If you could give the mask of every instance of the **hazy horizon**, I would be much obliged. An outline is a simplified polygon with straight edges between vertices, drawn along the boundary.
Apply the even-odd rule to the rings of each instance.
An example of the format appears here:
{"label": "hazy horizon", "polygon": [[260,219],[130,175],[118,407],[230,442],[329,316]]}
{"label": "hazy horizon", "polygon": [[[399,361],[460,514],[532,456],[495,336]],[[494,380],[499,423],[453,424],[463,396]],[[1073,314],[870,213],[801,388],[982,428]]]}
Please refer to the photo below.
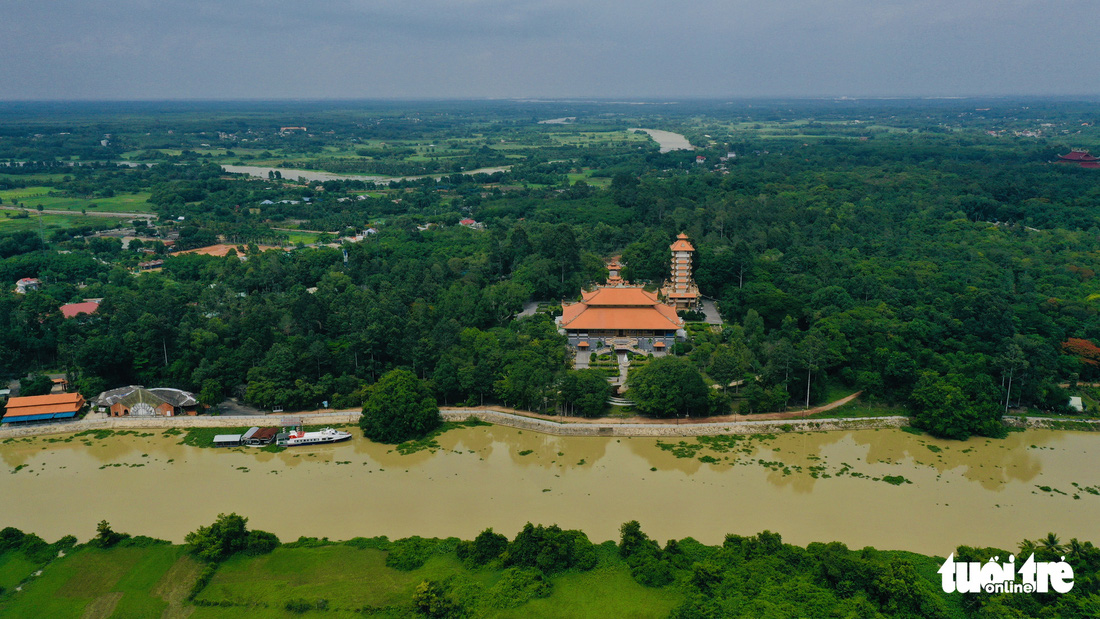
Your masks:
{"label": "hazy horizon", "polygon": [[977,0],[805,1],[783,5],[737,1],[703,0],[684,6],[652,1],[583,3],[578,0],[424,0],[395,6],[370,0],[338,0],[322,5],[303,5],[284,0],[198,1],[103,0],[42,2],[8,0],[0,30],[0,101],[47,101],[519,100],[824,99],[1090,97],[1100,94],[1100,61],[1090,50],[1097,38],[1095,4],[1084,0],[1053,4],[1024,0],[993,4]]}

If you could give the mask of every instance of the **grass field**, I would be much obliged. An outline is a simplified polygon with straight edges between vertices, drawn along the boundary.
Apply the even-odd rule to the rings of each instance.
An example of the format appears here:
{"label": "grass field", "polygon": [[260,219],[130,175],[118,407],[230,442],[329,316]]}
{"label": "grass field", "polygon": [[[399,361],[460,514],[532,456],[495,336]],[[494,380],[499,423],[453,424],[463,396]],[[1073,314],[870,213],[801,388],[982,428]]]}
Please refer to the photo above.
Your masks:
{"label": "grass field", "polygon": [[[287,602],[324,600],[325,612],[309,611],[306,616],[345,617],[377,616],[386,617],[412,617],[411,597],[417,585],[426,580],[450,582],[454,596],[463,601],[471,617],[550,618],[583,617],[664,617],[683,598],[677,587],[648,588],[637,584],[613,551],[608,562],[588,572],[569,572],[554,577],[552,594],[511,607],[497,595],[503,571],[498,569],[468,569],[450,552],[432,555],[423,566],[411,571],[401,571],[385,566],[387,551],[337,544],[315,547],[281,547],[267,555],[256,557],[239,555],[223,563],[192,603],[185,601],[204,565],[192,558],[182,546],[164,544],[140,547],[122,547],[109,550],[82,548],[49,564],[19,592],[11,591],[0,597],[0,617],[80,617],[94,619],[110,617],[277,618],[303,616],[286,610]],[[16,583],[24,580],[36,566],[20,560],[21,555],[9,553],[0,559],[0,577]]]}
{"label": "grass field", "polygon": [[0,554],[0,590],[8,590],[12,589],[29,576],[37,569],[38,565],[34,562],[28,559],[20,552],[13,551]]}
{"label": "grass field", "polygon": [[108,551],[92,548],[83,548],[49,564],[38,577],[25,584],[23,591],[6,594],[0,601],[0,616],[21,618],[56,617],[159,617],[172,605],[180,605],[198,575],[201,566],[184,552],[183,547],[162,544],[148,547],[118,548]]}
{"label": "grass field", "polygon": [[96,225],[103,228],[109,228],[119,221],[124,221],[119,219],[87,216],[76,213],[72,215],[48,214],[40,214],[32,210],[26,218],[12,217],[18,212],[14,211],[0,211],[0,232],[8,232],[18,230],[36,230],[42,229],[47,235],[51,230],[86,225]]}
{"label": "grass field", "polygon": [[151,212],[152,206],[147,201],[150,193],[133,193],[121,194],[108,198],[79,198],[56,196],[50,196],[50,192],[56,192],[54,188],[43,186],[35,186],[15,189],[0,190],[0,203],[5,206],[13,206],[13,200],[23,204],[26,209],[34,210],[40,204],[44,209],[78,211],[84,210],[106,212],[135,212],[146,213]]}
{"label": "grass field", "polygon": [[811,415],[806,418],[810,419],[833,418],[848,418],[871,417],[902,415],[908,415],[910,411],[900,406],[893,406],[882,403],[872,403],[864,402],[861,397],[843,406],[827,411]]}

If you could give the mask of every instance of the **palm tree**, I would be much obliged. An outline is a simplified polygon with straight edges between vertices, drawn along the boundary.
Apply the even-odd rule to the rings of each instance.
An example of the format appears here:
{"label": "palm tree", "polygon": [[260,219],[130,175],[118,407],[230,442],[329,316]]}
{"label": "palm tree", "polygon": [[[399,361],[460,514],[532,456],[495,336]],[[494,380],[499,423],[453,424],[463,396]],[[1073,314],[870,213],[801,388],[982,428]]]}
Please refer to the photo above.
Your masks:
{"label": "palm tree", "polygon": [[1036,542],[1025,539],[1019,544],[1019,557],[1021,561],[1026,560],[1030,556],[1035,553],[1038,549]]}
{"label": "palm tree", "polygon": [[1064,552],[1064,548],[1056,534],[1051,532],[1039,541],[1039,542],[1043,551],[1050,554],[1051,557],[1057,558]]}
{"label": "palm tree", "polygon": [[1074,559],[1081,558],[1085,551],[1085,544],[1081,542],[1076,538],[1072,538],[1068,544],[1064,548],[1069,558]]}

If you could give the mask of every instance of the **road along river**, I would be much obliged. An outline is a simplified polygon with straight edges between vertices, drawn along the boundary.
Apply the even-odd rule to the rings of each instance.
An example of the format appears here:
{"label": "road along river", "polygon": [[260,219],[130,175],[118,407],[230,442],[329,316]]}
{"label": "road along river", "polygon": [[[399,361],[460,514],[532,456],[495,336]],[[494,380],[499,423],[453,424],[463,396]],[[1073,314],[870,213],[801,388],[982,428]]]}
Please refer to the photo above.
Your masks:
{"label": "road along river", "polygon": [[511,537],[528,521],[582,529],[595,541],[616,539],[620,523],[636,518],[658,540],[691,536],[707,543],[720,543],[725,533],[752,534],[768,528],[794,544],[839,540],[853,547],[902,549],[946,556],[959,544],[1013,548],[1021,540],[1056,532],[1061,538],[1100,541],[1100,468],[1100,434],[1044,430],[1016,431],[1003,440],[942,441],[893,429],[701,438],[632,438],[555,436],[500,426],[457,429],[438,437],[439,449],[406,455],[359,438],[340,444],[270,453],[251,448],[216,449],[188,447],[163,430],[134,430],[108,437],[60,435],[8,439],[0,443],[0,526],[15,526],[53,540],[69,532],[87,540],[103,518],[117,530],[181,541],[185,534],[223,513],[236,512],[249,517],[251,526],[272,531],[287,541],[302,535],[345,539],[356,536],[456,536],[469,539],[488,526]]}

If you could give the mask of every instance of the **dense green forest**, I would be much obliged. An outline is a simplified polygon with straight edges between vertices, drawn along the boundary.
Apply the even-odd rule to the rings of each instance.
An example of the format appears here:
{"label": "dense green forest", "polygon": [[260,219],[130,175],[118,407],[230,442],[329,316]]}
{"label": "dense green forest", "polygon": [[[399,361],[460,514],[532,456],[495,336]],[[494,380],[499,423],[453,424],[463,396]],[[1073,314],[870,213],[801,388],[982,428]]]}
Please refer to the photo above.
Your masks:
{"label": "dense green forest", "polygon": [[1053,533],[1039,540],[1024,540],[1016,550],[959,546],[954,560],[982,563],[1014,553],[1040,561],[1066,561],[1073,571],[1073,588],[1067,593],[944,593],[938,571],[945,559],[906,552],[848,548],[839,542],[794,546],[768,531],[749,537],[728,534],[720,546],[707,546],[691,538],[668,541],[663,547],[644,533],[636,520],[621,525],[619,542],[592,543],[583,532],[529,523],[511,539],[488,528],[472,540],[425,538],[356,538],[345,542],[303,537],[285,544],[268,532],[247,529],[247,517],[220,514],[214,522],[189,533],[184,546],[114,531],[106,520],[99,523],[97,536],[81,545],[70,535],[50,545],[36,535],[8,527],[0,531],[0,615],[72,617],[107,607],[117,616],[272,617],[296,616],[465,617],[619,616],[692,618],[758,617],[903,617],[924,618],[1095,617],[1100,610],[1100,551],[1089,542],[1062,541]]}
{"label": "dense green forest", "polygon": [[[229,104],[3,104],[0,108],[0,208],[0,315],[0,372],[15,378],[41,372],[66,372],[85,395],[129,383],[193,389],[210,405],[234,395],[260,407],[361,407],[367,387],[393,368],[406,368],[424,381],[441,404],[498,402],[522,408],[598,414],[605,387],[575,369],[548,314],[513,320],[526,301],[566,302],[605,276],[604,259],[621,254],[629,281],[658,284],[668,270],[668,244],[681,231],[696,244],[696,279],[703,294],[716,300],[726,324],[720,331],[697,330],[674,351],[707,379],[723,384],[744,379],[743,386],[704,398],[687,413],[760,412],[822,401],[833,387],[863,390],[867,400],[910,408],[919,424],[941,435],[997,434],[1008,407],[1067,413],[1068,392],[1059,385],[1100,379],[1100,279],[1100,171],[1054,161],[1072,148],[1098,147],[1095,106],[1072,101],[700,102],[654,108],[607,103]],[[311,181],[227,174],[220,166],[237,164],[417,177],[376,184],[367,179]],[[630,127],[659,127],[687,135],[696,150],[664,152]],[[63,320],[60,304],[101,297],[97,313]],[[241,248],[226,257],[172,253],[226,241]],[[41,278],[42,290],[23,295],[10,292],[16,279]],[[139,263],[163,257],[163,270],[137,273]],[[485,224],[482,230],[457,225],[465,217]],[[539,124],[539,120],[569,116],[569,124]],[[334,240],[358,235],[364,240],[336,246]]]}

